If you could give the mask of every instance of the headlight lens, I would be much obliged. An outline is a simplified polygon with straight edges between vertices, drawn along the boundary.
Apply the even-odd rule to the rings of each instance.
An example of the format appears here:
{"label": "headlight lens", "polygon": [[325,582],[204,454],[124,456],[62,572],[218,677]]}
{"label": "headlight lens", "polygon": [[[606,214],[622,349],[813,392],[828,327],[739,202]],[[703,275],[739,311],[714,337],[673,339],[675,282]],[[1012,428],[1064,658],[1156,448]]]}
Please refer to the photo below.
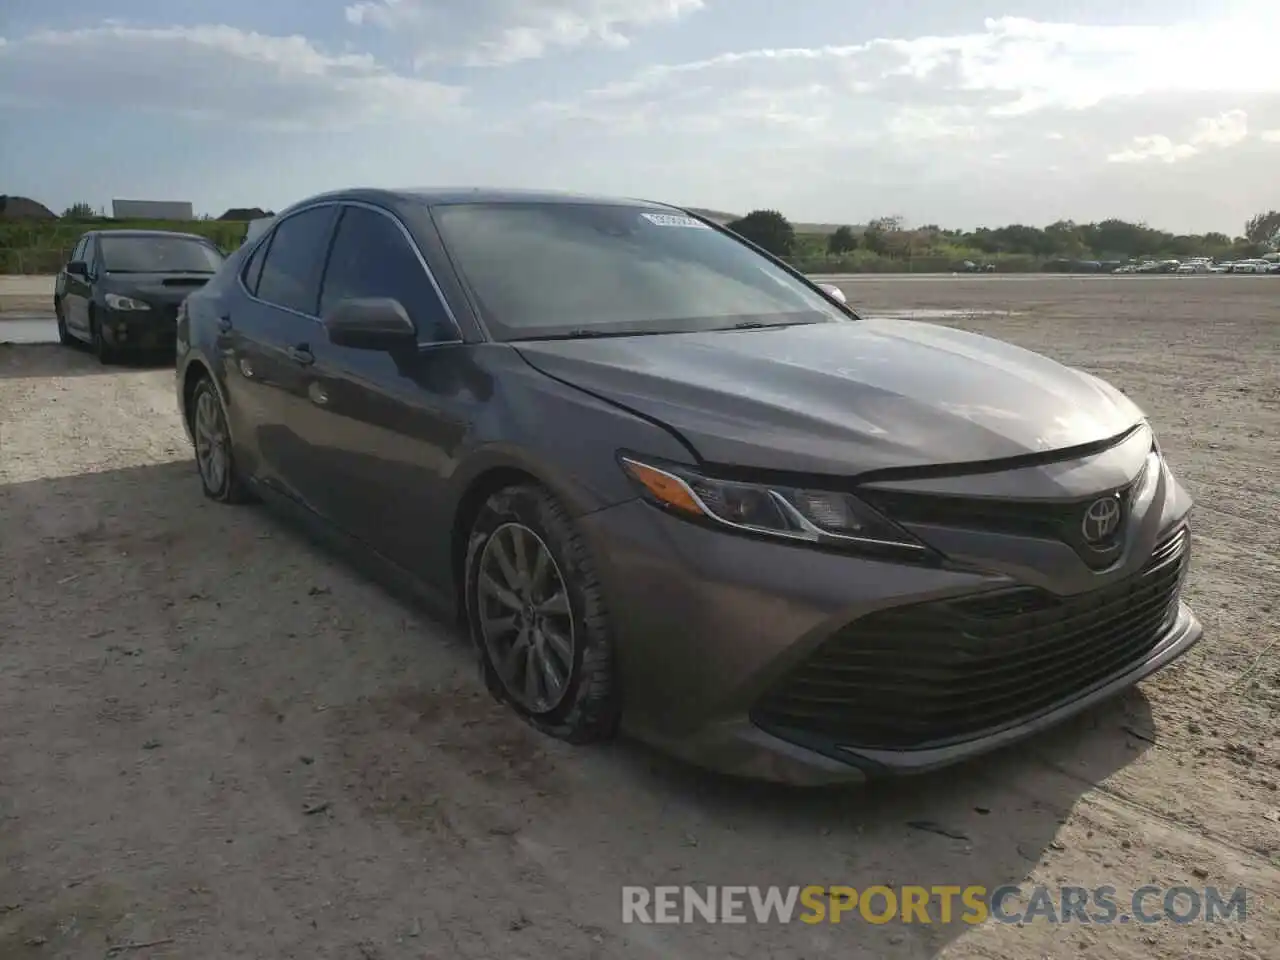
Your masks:
{"label": "headlight lens", "polygon": [[131,298],[108,292],[105,296],[106,305],[111,309],[125,311],[132,311],[149,310],[150,308],[148,304]]}
{"label": "headlight lens", "polygon": [[899,548],[928,553],[928,547],[851,495],[840,492],[811,490],[783,485],[765,485],[723,480],[705,476],[682,466],[666,464],[659,466],[625,455],[620,460],[625,471],[640,485],[650,500],[665,509],[690,518],[708,520],[746,532],[768,535],[820,544]]}

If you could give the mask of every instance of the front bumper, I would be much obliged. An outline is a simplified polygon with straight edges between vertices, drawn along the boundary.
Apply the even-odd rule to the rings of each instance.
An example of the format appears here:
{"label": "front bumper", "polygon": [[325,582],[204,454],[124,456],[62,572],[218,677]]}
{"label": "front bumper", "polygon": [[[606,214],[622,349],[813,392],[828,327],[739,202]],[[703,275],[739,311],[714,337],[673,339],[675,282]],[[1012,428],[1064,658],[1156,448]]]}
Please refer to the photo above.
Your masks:
{"label": "front bumper", "polygon": [[174,348],[176,341],[177,306],[153,305],[149,310],[116,310],[108,308],[101,308],[101,326],[105,341],[118,349],[157,350]]}
{"label": "front bumper", "polygon": [[[695,764],[734,775],[812,785],[928,771],[998,749],[1058,723],[1130,687],[1173,661],[1201,638],[1202,627],[1190,610],[1177,599],[1187,558],[1183,556],[1165,606],[1139,643],[1123,649],[1078,687],[1058,691],[1050,700],[1027,697],[1025,709],[1001,715],[998,723],[917,744],[885,746],[885,738],[842,736],[828,725],[776,724],[777,711],[762,710],[781,688],[812,664],[837,636],[896,611],[935,606],[982,593],[1030,588],[1086,599],[1094,591],[1119,589],[1153,563],[1160,545],[1181,529],[1191,501],[1165,469],[1161,481],[1133,525],[1123,559],[1106,572],[1071,568],[1068,546],[1059,544],[1052,563],[1038,564],[1038,581],[1017,574],[1020,564],[974,563],[979,551],[996,552],[1007,538],[1011,555],[1026,559],[1028,538],[975,534],[963,566],[925,566],[823,552],[774,541],[750,539],[689,524],[637,500],[592,514],[581,521],[597,556],[615,638],[624,698],[623,731]],[[1106,643],[1107,622],[1094,631],[1098,643]],[[965,539],[963,532],[951,531],[953,547]]]}

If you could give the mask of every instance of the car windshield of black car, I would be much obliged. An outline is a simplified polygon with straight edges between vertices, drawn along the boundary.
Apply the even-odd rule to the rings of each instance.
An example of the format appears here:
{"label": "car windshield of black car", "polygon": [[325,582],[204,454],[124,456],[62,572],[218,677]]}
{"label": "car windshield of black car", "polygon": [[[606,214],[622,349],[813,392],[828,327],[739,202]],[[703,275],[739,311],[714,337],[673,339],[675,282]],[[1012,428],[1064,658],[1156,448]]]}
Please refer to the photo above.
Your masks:
{"label": "car windshield of black car", "polygon": [[100,239],[103,268],[110,273],[188,273],[213,274],[222,265],[223,257],[212,245],[198,239],[178,237],[148,236],[104,236]]}
{"label": "car windshield of black car", "polygon": [[756,328],[851,319],[818,292],[742,242],[697,220],[667,208],[639,205],[577,202],[448,203],[432,207],[432,214],[447,249],[492,336],[500,340],[692,332],[728,329],[747,323]]}

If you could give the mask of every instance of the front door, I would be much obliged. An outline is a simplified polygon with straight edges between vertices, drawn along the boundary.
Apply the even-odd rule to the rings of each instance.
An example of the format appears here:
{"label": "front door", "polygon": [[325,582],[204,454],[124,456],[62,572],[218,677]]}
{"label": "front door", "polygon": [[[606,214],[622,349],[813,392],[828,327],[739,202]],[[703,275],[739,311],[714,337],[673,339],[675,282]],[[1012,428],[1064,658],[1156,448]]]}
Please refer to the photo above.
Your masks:
{"label": "front door", "polygon": [[309,447],[318,453],[316,481],[323,486],[327,511],[342,529],[415,573],[425,557],[424,541],[450,536],[449,524],[442,514],[444,487],[479,401],[461,371],[466,371],[471,347],[460,342],[459,334],[404,228],[388,213],[371,207],[348,205],[343,208],[322,283],[320,315],[345,298],[394,298],[404,307],[417,328],[419,345],[396,354],[335,346],[322,337],[312,346],[316,359],[310,373],[313,385],[307,393],[317,416],[310,421]]}
{"label": "front door", "polygon": [[79,261],[84,263],[88,272],[88,278],[67,272],[66,277],[63,304],[64,315],[68,329],[83,339],[89,339],[91,335],[89,320],[89,307],[92,296],[91,280],[95,273],[96,247],[93,236],[84,238],[73,255],[73,262]]}

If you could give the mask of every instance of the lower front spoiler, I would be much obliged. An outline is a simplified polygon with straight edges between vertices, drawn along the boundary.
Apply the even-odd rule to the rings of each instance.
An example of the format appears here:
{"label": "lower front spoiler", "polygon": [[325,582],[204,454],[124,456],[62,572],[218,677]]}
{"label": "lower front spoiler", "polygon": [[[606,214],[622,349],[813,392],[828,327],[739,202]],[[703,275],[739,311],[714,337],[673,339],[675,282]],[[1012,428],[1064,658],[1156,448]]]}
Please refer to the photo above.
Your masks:
{"label": "lower front spoiler", "polygon": [[166,350],[176,345],[176,320],[166,315],[150,315],[148,311],[107,311],[102,322],[102,334],[107,343],[118,350],[132,350],[141,351]]}
{"label": "lower front spoiler", "polygon": [[870,779],[923,773],[947,767],[1009,746],[1055,726],[1123,692],[1172,663],[1202,638],[1204,628],[1189,607],[1180,602],[1177,615],[1162,639],[1145,658],[1074,699],[1012,725],[972,739],[937,748],[889,751],[858,748],[788,730],[764,730],[744,717],[709,726],[692,736],[674,742],[643,737],[655,746],[688,762],[725,774],[802,786],[815,786],[860,782]]}

